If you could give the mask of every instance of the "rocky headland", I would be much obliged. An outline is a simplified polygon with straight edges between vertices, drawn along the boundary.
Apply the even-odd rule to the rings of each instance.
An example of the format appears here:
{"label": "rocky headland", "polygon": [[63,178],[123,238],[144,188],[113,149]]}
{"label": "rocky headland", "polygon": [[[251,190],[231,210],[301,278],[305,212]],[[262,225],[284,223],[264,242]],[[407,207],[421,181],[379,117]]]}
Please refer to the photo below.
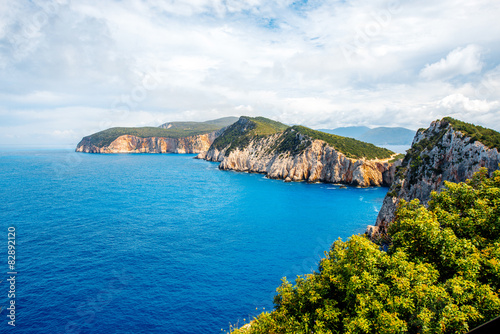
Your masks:
{"label": "rocky headland", "polygon": [[368,235],[374,235],[385,232],[387,225],[393,221],[396,209],[400,200],[410,201],[417,198],[422,204],[427,205],[433,191],[439,191],[444,187],[445,181],[452,182],[464,182],[482,167],[486,167],[490,173],[499,168],[500,158],[499,150],[500,146],[500,134],[493,130],[466,123],[448,117],[432,122],[429,128],[419,130],[416,134],[412,144],[401,164],[396,170],[395,178],[384,200],[376,222],[376,226],[368,226]]}
{"label": "rocky headland", "polygon": [[239,119],[235,117],[226,117],[218,119],[202,122],[174,122],[166,123],[158,127],[122,128],[112,128],[92,134],[83,138],[76,147],[77,152],[112,154],[117,153],[198,153],[207,151],[216,138],[222,134],[227,127]]}
{"label": "rocky headland", "polygon": [[104,153],[108,154],[117,153],[195,153],[206,152],[215,139],[222,132],[220,130],[205,134],[178,138],[158,137],[148,137],[144,138],[132,135],[122,135],[115,139],[108,145],[103,146],[92,143],[92,140],[88,137],[83,138],[76,148],[76,152],[95,153]]}
{"label": "rocky headland", "polygon": [[[220,137],[216,139],[208,151],[199,154],[198,158],[213,161],[220,162],[219,168],[223,170],[230,170],[244,172],[264,173],[270,179],[281,179],[287,181],[298,181],[340,183],[363,187],[368,186],[390,186],[393,181],[396,166],[401,162],[392,160],[396,155],[391,151],[352,139],[328,134],[299,126],[288,127],[282,124],[262,118],[241,117],[239,121],[230,126]],[[259,129],[270,124],[275,127],[275,131],[261,131]]]}

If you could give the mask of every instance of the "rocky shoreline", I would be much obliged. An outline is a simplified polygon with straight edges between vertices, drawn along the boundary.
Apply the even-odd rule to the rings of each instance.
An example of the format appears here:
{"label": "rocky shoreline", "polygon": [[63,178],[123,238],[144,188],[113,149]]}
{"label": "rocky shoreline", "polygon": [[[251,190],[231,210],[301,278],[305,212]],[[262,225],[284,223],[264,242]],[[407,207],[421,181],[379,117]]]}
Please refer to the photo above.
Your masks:
{"label": "rocky shoreline", "polygon": [[242,172],[252,172],[265,174],[269,179],[280,179],[288,182],[293,181],[297,182],[304,181],[312,183],[317,182],[338,183],[364,187],[373,186],[390,186],[393,181],[396,168],[400,162],[389,162],[391,158],[383,160],[352,159],[346,156],[320,140],[313,140],[310,146],[303,151],[297,154],[273,152],[271,149],[280,138],[281,133],[264,138],[251,141],[249,145],[242,149],[233,150],[228,155],[226,149],[220,150],[212,147],[206,152],[200,153],[196,158],[220,163],[219,168],[223,170],[230,170]]}
{"label": "rocky shoreline", "polygon": [[76,152],[112,154],[121,153],[198,153],[207,151],[213,142],[223,131],[219,130],[206,134],[177,138],[153,137],[143,138],[131,135],[122,135],[108,145],[102,147],[93,145],[89,137],[84,137],[77,146]]}

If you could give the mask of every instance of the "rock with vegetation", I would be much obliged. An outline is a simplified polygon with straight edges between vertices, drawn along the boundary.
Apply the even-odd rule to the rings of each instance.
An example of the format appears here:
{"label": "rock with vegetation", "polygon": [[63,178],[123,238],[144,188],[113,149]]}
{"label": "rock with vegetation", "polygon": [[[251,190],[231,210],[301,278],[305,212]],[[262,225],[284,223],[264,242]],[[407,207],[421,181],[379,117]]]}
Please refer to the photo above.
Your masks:
{"label": "rock with vegetation", "polygon": [[477,173],[466,183],[446,183],[443,191],[439,193],[434,192],[427,208],[421,205],[418,200],[407,202],[402,200],[394,222],[389,228],[388,235],[392,242],[386,252],[364,236],[353,236],[345,242],[340,240],[335,242],[325,258],[321,260],[318,271],[298,278],[293,285],[284,279],[274,300],[275,308],[273,312],[262,314],[244,328],[233,333],[451,333],[464,333],[500,315],[500,171],[495,171],[490,178],[486,167]]}
{"label": "rock with vegetation", "polygon": [[128,128],[122,127],[108,129],[83,138],[77,146],[76,151],[90,153],[199,153],[207,150],[213,142],[224,130],[228,126],[235,122],[238,119],[234,117],[227,117],[219,119],[203,122],[176,122],[166,123],[159,127],[150,127]]}
{"label": "rock with vegetation", "polygon": [[202,153],[197,157],[208,160],[220,162],[219,169],[263,173],[273,179],[282,179],[286,181],[296,181],[342,183],[360,186],[389,186],[392,182],[395,169],[394,160],[395,154],[389,150],[353,139],[330,134],[300,126],[290,126],[261,117],[254,118],[246,117],[241,117],[239,121],[232,125],[219,137],[215,140],[207,153]]}
{"label": "rock with vegetation", "polygon": [[499,167],[500,159],[500,133],[493,130],[460,121],[447,117],[432,123],[428,129],[420,129],[415,136],[412,146],[407,152],[401,166],[397,168],[395,179],[385,198],[377,219],[376,226],[368,226],[369,234],[384,233],[388,224],[394,219],[394,214],[400,200],[406,200],[419,199],[422,204],[427,205],[432,191],[439,191],[444,187],[445,181],[456,182],[462,182],[469,178],[482,167],[486,167],[490,174]]}

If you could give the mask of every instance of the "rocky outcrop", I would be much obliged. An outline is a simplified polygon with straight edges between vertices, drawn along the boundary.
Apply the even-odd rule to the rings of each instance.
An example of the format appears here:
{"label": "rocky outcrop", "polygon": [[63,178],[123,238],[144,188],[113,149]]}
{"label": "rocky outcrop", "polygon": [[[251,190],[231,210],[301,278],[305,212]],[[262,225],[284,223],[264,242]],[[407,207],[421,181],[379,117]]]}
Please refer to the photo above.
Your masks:
{"label": "rocky outcrop", "polygon": [[221,129],[210,133],[180,138],[153,137],[143,138],[131,135],[124,135],[120,136],[108,145],[101,147],[94,145],[89,137],[83,138],[76,148],[76,152],[97,153],[195,153],[206,152],[215,139],[225,130]]}
{"label": "rocky outcrop", "polygon": [[377,219],[376,226],[368,226],[368,234],[374,234],[384,232],[387,225],[393,221],[395,212],[398,204],[401,199],[408,201],[415,199],[426,205],[430,199],[431,191],[438,191],[444,187],[444,182],[464,182],[482,167],[487,167],[490,173],[497,169],[500,162],[500,155],[497,148],[491,148],[479,141],[475,140],[468,134],[455,129],[453,122],[446,118],[442,120],[433,122],[428,129],[422,129],[417,132],[410,149],[404,159],[401,166],[397,168],[395,179],[385,198]]}
{"label": "rocky outcrop", "polygon": [[246,145],[228,152],[228,148],[219,149],[213,146],[206,152],[199,154],[197,158],[220,162],[219,169],[246,172],[264,173],[269,178],[290,181],[341,183],[364,187],[369,186],[389,186],[393,181],[395,170],[395,165],[387,160],[377,160],[355,159],[349,158],[321,140],[315,140],[297,133],[300,140],[294,148],[286,151],[281,151],[277,148],[283,140],[284,132],[262,137],[255,137]]}

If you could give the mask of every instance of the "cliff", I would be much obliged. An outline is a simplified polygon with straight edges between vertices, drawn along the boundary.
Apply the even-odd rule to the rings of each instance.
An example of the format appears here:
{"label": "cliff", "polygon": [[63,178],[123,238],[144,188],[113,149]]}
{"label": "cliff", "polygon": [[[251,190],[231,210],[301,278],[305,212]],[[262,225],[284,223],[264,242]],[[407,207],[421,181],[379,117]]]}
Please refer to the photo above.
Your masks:
{"label": "cliff", "polygon": [[[394,156],[393,152],[351,139],[324,133],[299,126],[289,127],[284,126],[284,131],[277,124],[274,133],[262,134],[254,119],[247,117],[242,117],[239,121],[228,128],[224,134],[215,141],[207,152],[199,154],[197,158],[220,162],[219,169],[261,173],[272,179],[282,179],[286,181],[296,181],[341,183],[359,186],[389,186],[393,180],[396,165],[389,160]],[[379,154],[380,160],[376,156],[369,158],[358,156],[364,151]],[[258,122],[265,122],[264,118],[259,118]],[[339,147],[345,148],[343,153]]]}
{"label": "cliff", "polygon": [[157,137],[151,137],[143,138],[132,135],[124,135],[120,136],[108,145],[100,146],[93,144],[89,137],[83,138],[76,148],[76,152],[97,153],[198,153],[207,151],[215,139],[221,132],[221,129],[207,134],[197,135],[179,138]]}
{"label": "cliff", "polygon": [[83,138],[77,146],[76,152],[99,153],[198,153],[207,150],[213,142],[226,128],[237,120],[234,116],[220,119],[202,122],[175,122],[163,124],[159,127],[148,127],[128,128],[120,127],[112,128],[92,134]]}
{"label": "cliff", "polygon": [[500,162],[500,134],[493,130],[469,124],[450,118],[446,118],[431,123],[429,129],[420,129],[416,134],[411,147],[408,151],[400,167],[397,168],[395,179],[385,198],[377,219],[375,227],[369,225],[367,233],[371,234],[385,231],[386,226],[394,220],[394,215],[398,204],[401,199],[408,201],[418,198],[425,206],[428,202],[432,191],[440,191],[444,186],[444,181],[455,182],[463,182],[470,177],[482,167],[488,168],[490,174],[497,169]]}

